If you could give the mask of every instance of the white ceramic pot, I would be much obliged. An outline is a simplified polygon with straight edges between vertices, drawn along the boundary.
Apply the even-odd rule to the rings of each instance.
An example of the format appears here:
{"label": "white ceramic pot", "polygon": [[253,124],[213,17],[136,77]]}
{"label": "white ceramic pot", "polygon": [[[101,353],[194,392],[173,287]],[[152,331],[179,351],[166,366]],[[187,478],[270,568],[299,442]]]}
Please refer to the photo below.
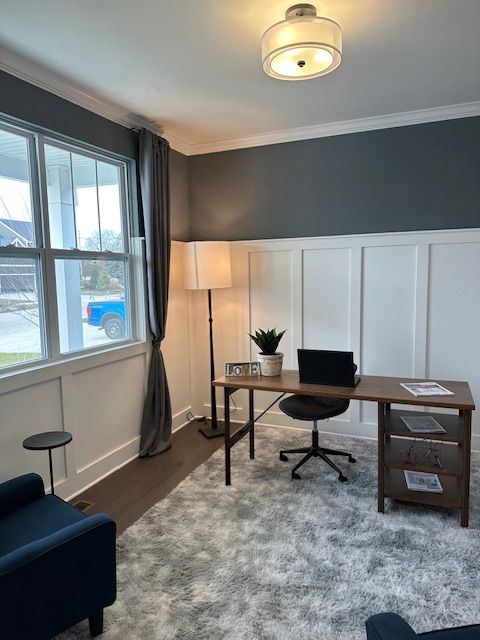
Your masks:
{"label": "white ceramic pot", "polygon": [[277,376],[281,374],[283,361],[283,353],[277,353],[272,355],[268,355],[259,353],[258,356],[258,361],[260,365],[261,376]]}

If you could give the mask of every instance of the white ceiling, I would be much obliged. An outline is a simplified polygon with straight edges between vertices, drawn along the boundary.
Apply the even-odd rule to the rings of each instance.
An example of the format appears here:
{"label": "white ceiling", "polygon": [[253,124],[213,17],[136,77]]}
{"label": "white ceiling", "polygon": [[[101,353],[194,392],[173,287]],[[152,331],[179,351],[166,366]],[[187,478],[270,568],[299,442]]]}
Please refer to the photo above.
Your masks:
{"label": "white ceiling", "polygon": [[273,132],[400,113],[480,101],[480,0],[324,0],[316,2],[318,13],[337,20],[343,28],[344,54],[341,66],[329,76],[301,82],[278,81],[263,74],[260,58],[260,37],[266,28],[282,18],[293,1],[275,0],[0,0],[0,41],[3,48],[51,72],[78,89],[156,123],[188,145],[199,145],[212,141],[243,138]]}

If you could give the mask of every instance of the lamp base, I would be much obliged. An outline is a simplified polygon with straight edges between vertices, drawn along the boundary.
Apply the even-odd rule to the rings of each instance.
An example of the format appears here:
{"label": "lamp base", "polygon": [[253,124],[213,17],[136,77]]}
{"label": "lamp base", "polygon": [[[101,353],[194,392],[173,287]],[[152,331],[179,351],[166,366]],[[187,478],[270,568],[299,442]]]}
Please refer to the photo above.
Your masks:
{"label": "lamp base", "polygon": [[217,428],[212,428],[211,421],[210,419],[204,419],[202,420],[197,420],[200,426],[199,431],[202,435],[208,439],[219,437],[224,437],[225,432],[223,422],[217,420]]}

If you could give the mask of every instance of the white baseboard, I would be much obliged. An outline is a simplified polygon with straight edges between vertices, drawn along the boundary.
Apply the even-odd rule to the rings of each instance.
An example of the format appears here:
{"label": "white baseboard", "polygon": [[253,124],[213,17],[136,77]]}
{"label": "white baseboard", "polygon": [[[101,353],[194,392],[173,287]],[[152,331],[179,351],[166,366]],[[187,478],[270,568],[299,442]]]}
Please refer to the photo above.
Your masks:
{"label": "white baseboard", "polygon": [[172,419],[172,433],[174,433],[180,429],[188,424],[187,414],[192,411],[192,407],[188,406],[174,415]]}
{"label": "white baseboard", "polygon": [[[124,444],[74,473],[58,486],[57,491],[60,496],[67,500],[71,499],[99,482],[138,457],[139,441],[141,437],[138,436]],[[68,497],[64,497],[66,493]]]}
{"label": "white baseboard", "polygon": [[[56,487],[58,494],[66,500],[71,500],[137,458],[139,454],[139,445],[140,437],[138,436],[82,468],[78,470],[75,475],[66,479]],[[188,407],[173,415],[172,420],[172,433],[176,432],[188,423],[185,415],[192,409]]]}

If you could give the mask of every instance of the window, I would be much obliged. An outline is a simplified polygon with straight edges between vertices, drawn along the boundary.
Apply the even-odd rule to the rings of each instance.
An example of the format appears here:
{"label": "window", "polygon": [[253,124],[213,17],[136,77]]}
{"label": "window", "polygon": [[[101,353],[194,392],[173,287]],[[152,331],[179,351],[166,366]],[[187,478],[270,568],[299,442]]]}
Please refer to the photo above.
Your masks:
{"label": "window", "polygon": [[127,163],[70,145],[42,134],[0,123],[0,369],[42,359],[52,359],[69,354],[96,349],[135,338],[132,308],[132,255],[130,251],[127,186]]}

